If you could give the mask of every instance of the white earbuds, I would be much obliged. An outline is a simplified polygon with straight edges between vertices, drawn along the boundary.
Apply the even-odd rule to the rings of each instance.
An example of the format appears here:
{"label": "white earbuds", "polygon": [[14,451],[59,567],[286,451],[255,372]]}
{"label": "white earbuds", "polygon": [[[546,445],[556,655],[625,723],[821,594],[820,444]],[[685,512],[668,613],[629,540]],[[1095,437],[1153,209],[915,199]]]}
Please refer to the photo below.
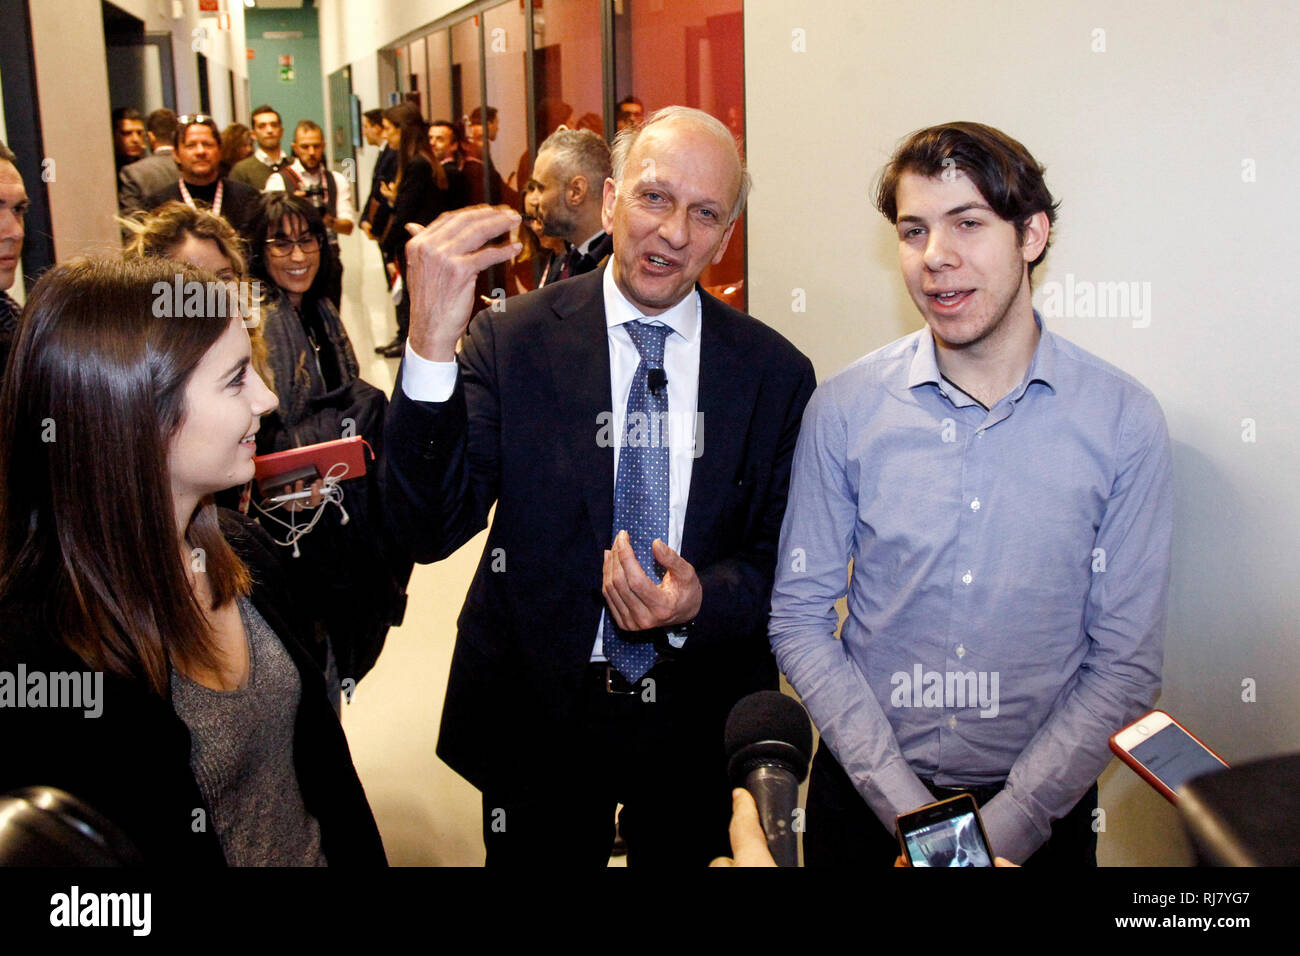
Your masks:
{"label": "white earbuds", "polygon": [[321,506],[314,509],[314,513],[307,523],[300,526],[296,523],[297,509],[290,509],[288,523],[272,513],[289,505],[288,501],[275,503],[269,508],[264,508],[260,502],[255,502],[254,506],[265,516],[288,531],[285,541],[272,538],[280,545],[293,548],[293,558],[300,557],[299,541],[313,530],[325,512],[325,505],[332,504],[337,507],[341,515],[340,524],[345,525],[351,520],[343,504],[343,491],[340,482],[346,478],[349,469],[345,463],[339,462],[330,468],[323,479]]}

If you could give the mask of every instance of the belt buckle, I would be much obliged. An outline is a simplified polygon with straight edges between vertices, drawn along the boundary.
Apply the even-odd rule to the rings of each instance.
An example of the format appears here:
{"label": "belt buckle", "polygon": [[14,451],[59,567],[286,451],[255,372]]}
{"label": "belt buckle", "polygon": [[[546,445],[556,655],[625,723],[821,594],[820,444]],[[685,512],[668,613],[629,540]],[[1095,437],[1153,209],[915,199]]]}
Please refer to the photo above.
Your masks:
{"label": "belt buckle", "polygon": [[[606,662],[605,667],[605,688],[607,693],[619,695],[635,695],[639,692],[636,687],[628,682],[624,676],[610,663]],[[631,689],[625,690],[620,690],[615,688],[614,683],[615,679]]]}

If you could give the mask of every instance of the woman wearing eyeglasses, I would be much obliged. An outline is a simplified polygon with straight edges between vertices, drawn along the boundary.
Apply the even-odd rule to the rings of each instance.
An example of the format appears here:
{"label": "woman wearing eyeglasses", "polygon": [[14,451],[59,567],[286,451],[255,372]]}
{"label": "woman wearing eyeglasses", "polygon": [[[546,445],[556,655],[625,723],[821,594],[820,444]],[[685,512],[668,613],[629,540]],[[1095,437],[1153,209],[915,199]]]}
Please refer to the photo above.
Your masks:
{"label": "woman wearing eyeglasses", "polygon": [[338,313],[325,294],[325,280],[333,253],[327,241],[325,224],[312,204],[284,192],[265,193],[249,230],[256,239],[250,244],[250,272],[264,283],[261,311],[262,331],[273,381],[269,383],[280,399],[279,409],[264,426],[265,437],[259,434],[258,453],[266,453],[342,437],[337,410],[321,400],[328,396],[338,396],[360,381],[356,356]]}
{"label": "woman wearing eyeglasses", "polygon": [[[278,407],[264,419],[256,439],[259,455],[358,435],[367,441],[375,455],[364,479],[342,481],[344,515],[330,508],[295,548],[320,585],[316,614],[325,624],[335,645],[353,649],[357,656],[338,660],[338,680],[359,679],[375,661],[389,627],[400,622],[412,563],[386,532],[377,484],[387,401],[383,392],[359,378],[358,363],[343,323],[326,294],[326,277],[332,254],[323,220],[311,203],[283,191],[264,194],[251,227],[250,265],[253,276],[263,282],[260,321],[271,387],[278,397]],[[264,515],[262,524],[280,539],[284,529]],[[319,507],[321,498],[314,495],[308,504]],[[311,517],[294,518],[299,525]]]}

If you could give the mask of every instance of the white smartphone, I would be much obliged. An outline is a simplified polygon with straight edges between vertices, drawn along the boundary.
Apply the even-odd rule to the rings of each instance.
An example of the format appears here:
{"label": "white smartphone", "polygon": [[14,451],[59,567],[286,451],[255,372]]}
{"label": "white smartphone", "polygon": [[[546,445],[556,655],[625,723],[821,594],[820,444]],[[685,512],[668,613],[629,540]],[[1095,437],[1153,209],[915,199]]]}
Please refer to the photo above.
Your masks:
{"label": "white smartphone", "polygon": [[1167,713],[1157,709],[1149,712],[1111,737],[1110,748],[1119,758],[1130,766],[1168,800],[1176,805],[1178,801],[1176,790],[1188,781],[1201,775],[1225,769],[1229,764]]}

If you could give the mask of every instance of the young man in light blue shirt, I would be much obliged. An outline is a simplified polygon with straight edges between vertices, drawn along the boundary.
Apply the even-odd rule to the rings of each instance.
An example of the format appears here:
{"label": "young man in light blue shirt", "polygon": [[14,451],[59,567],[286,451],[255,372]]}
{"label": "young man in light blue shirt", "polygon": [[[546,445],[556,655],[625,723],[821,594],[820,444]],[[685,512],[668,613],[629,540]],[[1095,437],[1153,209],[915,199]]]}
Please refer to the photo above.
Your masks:
{"label": "young man in light blue shirt", "polygon": [[[965,789],[976,796],[995,853],[1023,864],[1095,865],[1095,780],[1109,759],[1108,736],[1149,708],[1159,689],[1172,527],[1172,485],[1168,433],[1156,398],[1131,377],[1049,332],[1031,306],[1030,273],[1046,254],[1056,210],[1038,164],[1019,142],[980,123],[958,123],[917,131],[901,145],[882,176],[877,205],[897,230],[903,279],[927,327],[862,358],[819,388],[808,406],[796,453],[773,596],[770,635],[778,661],[823,735],[810,782],[804,852],[808,864],[890,862],[896,815]],[[835,600],[848,595],[848,617],[837,642]]]}

